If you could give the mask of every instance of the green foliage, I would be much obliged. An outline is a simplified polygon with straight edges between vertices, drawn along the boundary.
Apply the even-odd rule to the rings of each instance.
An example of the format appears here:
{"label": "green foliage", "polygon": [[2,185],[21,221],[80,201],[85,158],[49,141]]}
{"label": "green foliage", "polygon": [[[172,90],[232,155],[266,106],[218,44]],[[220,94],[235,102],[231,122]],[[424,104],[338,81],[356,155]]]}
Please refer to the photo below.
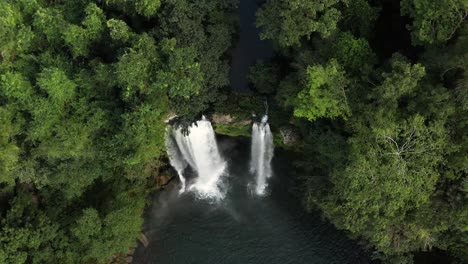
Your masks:
{"label": "green foliage", "polygon": [[2,124],[2,128],[0,130],[0,183],[7,183],[11,185],[13,184],[13,178],[10,174],[14,169],[18,160],[19,152],[19,148],[15,145],[13,141],[13,137],[17,132],[12,122],[11,113],[7,109],[0,107],[0,123]]}
{"label": "green foliage", "polygon": [[[468,54],[466,17],[467,1],[401,0],[401,13],[412,18],[411,30],[414,44],[427,44],[422,57],[411,53],[411,63],[401,55],[395,55],[389,60],[372,50],[378,43],[372,33],[379,11],[378,2],[364,0],[266,1],[258,11],[256,24],[261,30],[261,37],[278,42],[279,50],[274,62],[261,62],[252,67],[249,79],[259,93],[241,95],[221,92],[229,85],[229,50],[236,20],[234,15],[239,1],[189,0],[151,1],[147,0],[53,1],[3,0],[0,11],[0,188],[14,190],[0,195],[8,205],[0,208],[0,263],[106,263],[116,254],[125,253],[133,246],[141,228],[148,179],[164,164],[164,120],[169,112],[177,113],[183,121],[190,121],[209,111],[232,114],[241,120],[250,118],[252,112],[263,113],[263,95],[275,96],[270,119],[272,124],[295,123],[302,129],[304,145],[298,164],[305,173],[304,193],[309,208],[320,208],[330,221],[353,236],[364,239],[377,252],[376,256],[389,262],[412,262],[411,253],[436,247],[448,251],[462,262],[467,260],[467,137]],[[216,125],[217,132],[233,135],[249,135],[249,124],[238,121],[232,125]]]}
{"label": "green foliage", "polygon": [[74,57],[83,56],[87,56],[91,45],[95,41],[100,37],[104,29],[104,25],[105,17],[102,10],[94,4],[92,3],[86,7],[85,11],[86,15],[80,26],[72,24],[69,25],[67,29],[63,32],[63,36],[65,43],[69,46]]}
{"label": "green foliage", "polygon": [[161,0],[134,0],[136,1],[128,0],[105,0],[105,3],[110,6],[118,9],[126,13],[133,15],[137,14],[142,16],[149,17],[153,16],[157,14],[161,5]]}
{"label": "green foliage", "polygon": [[299,77],[295,74],[291,74],[288,76],[279,83],[278,92],[275,98],[278,103],[284,108],[290,108],[294,106],[296,100],[295,96],[290,96],[293,95],[297,95],[301,90],[301,86],[303,86],[303,82],[302,81],[300,85],[297,84],[301,81],[299,81]]}
{"label": "green foliage", "polygon": [[0,11],[0,40],[1,54],[0,58],[5,61],[2,66],[9,66],[8,61],[13,60],[16,55],[20,53],[28,51],[32,43],[34,37],[34,33],[32,32],[31,27],[23,23],[23,17],[21,11],[18,7],[7,2],[4,2]]}
{"label": "green foliage", "polygon": [[[115,203],[118,205],[111,212],[101,217],[95,208],[89,208],[83,209],[82,213],[70,230],[73,238],[78,241],[74,243],[79,247],[73,249],[80,257],[81,262],[91,262],[104,263],[111,258],[114,252],[126,252],[129,248],[133,246],[135,239],[140,232],[143,222],[140,216],[144,205],[144,196],[136,197],[132,197],[128,191],[117,195]],[[131,191],[140,190],[138,188]]]}
{"label": "green foliage", "polygon": [[[372,127],[349,140],[350,148],[349,163],[344,170],[332,175],[331,179],[335,186],[336,198],[340,200],[340,206],[336,207],[337,200],[323,202],[322,206],[327,216],[335,220],[335,224],[356,234],[362,234],[374,245],[387,254],[397,253],[403,250],[423,248],[425,236],[422,234],[413,241],[405,233],[408,227],[395,225],[404,221],[410,212],[428,203],[438,178],[437,168],[441,161],[440,149],[445,143],[445,131],[440,124],[424,125],[424,119],[420,116],[416,115],[400,123],[392,123],[387,119],[385,127],[380,126]],[[403,229],[403,234],[399,233]]]}
{"label": "green foliage", "polygon": [[376,7],[370,5],[368,0],[353,0],[347,2],[342,15],[342,19],[340,22],[340,28],[343,30],[348,30],[352,31],[354,35],[361,36],[369,36],[371,32],[378,17],[380,9]]}
{"label": "green foliage", "polygon": [[51,45],[58,45],[62,40],[62,36],[68,24],[66,22],[63,13],[59,10],[53,7],[45,8],[39,7],[34,15],[33,21],[33,25],[37,30],[39,36],[44,37],[47,42]]}
{"label": "green foliage", "polygon": [[79,26],[75,25],[69,25],[67,29],[64,33],[64,39],[65,41],[70,47],[74,57],[82,56],[86,56],[87,55],[90,44],[90,42],[88,38],[86,30]]}
{"label": "green foliage", "polygon": [[50,68],[48,69],[44,69],[38,76],[38,84],[40,88],[47,92],[48,96],[52,102],[58,105],[62,105],[68,102],[72,99],[75,94],[76,84],[68,78],[64,72],[56,68]]}
{"label": "green foliage", "polygon": [[350,109],[348,105],[346,94],[347,79],[345,77],[345,73],[340,65],[336,61],[332,60],[324,67],[320,65],[307,67],[307,87],[298,93],[295,103],[294,116],[299,117],[304,117],[311,121],[321,117],[332,118],[341,117],[345,119],[350,116]]}
{"label": "green foliage", "polygon": [[445,1],[431,0],[401,0],[401,14],[408,15],[413,18],[413,24],[409,27],[412,31],[413,42],[417,44],[422,44],[443,43],[452,38],[456,31],[466,19],[468,15],[468,2],[464,0],[449,0]]}
{"label": "green foliage", "polygon": [[5,98],[11,103],[17,104],[23,108],[29,107],[32,103],[33,90],[28,80],[23,76],[19,73],[15,72],[4,72],[6,73],[0,76],[0,95]]}
{"label": "green foliage", "polygon": [[244,124],[246,123],[234,123],[232,124],[216,124],[215,128],[215,132],[219,134],[224,135],[235,137],[243,136],[244,137],[250,137],[251,135],[251,125],[250,123]]}
{"label": "green foliage", "polygon": [[127,177],[132,178],[149,176],[150,171],[147,170],[147,166],[155,163],[153,162],[164,153],[164,133],[165,129],[162,125],[165,117],[165,106],[161,105],[157,108],[147,104],[143,104],[136,109],[132,113],[127,113],[122,116],[124,124],[124,133],[118,135],[117,138],[119,142],[127,150],[123,153],[128,153],[122,161],[127,173]]}
{"label": "green foliage", "polygon": [[297,0],[289,1],[283,0],[277,1],[269,0],[258,10],[256,23],[257,27],[261,29],[261,39],[271,39],[277,41],[281,47],[294,46],[300,45],[301,38],[305,37],[309,40],[312,33],[317,32],[326,37],[336,30],[338,21],[340,17],[341,13],[336,7],[340,0],[310,1]]}
{"label": "green foliage", "polygon": [[169,90],[169,97],[181,97],[185,99],[189,99],[193,96],[198,95],[202,89],[202,86],[204,82],[203,74],[199,63],[195,61],[197,54],[195,48],[176,48],[176,42],[175,39],[165,40],[162,44],[163,53],[168,57],[168,63],[162,71],[158,72],[159,85]]}
{"label": "green foliage", "polygon": [[[454,189],[450,191],[450,199],[442,198],[440,187],[441,181],[447,184],[450,156],[459,151],[459,147],[452,144],[446,123],[454,112],[449,111],[444,114],[433,115],[431,108],[425,108],[424,115],[413,111],[418,108],[410,104],[406,105],[404,101],[414,101],[414,104],[427,104],[427,100],[444,100],[436,94],[424,94],[428,84],[423,81],[425,73],[424,67],[418,64],[412,65],[400,56],[394,56],[391,61],[391,72],[381,73],[380,84],[367,91],[368,96],[363,98],[351,93],[350,101],[353,102],[353,116],[347,122],[347,126],[343,128],[334,125],[320,123],[305,130],[305,154],[313,158],[304,160],[301,164],[312,175],[322,175],[322,177],[310,177],[307,181],[307,199],[310,207],[317,206],[323,210],[324,215],[338,227],[347,230],[354,237],[362,237],[380,252],[378,257],[389,262],[406,260],[411,262],[411,251],[428,250],[433,247],[458,249],[461,244],[466,243],[461,241],[463,226],[466,221],[455,217],[465,211],[460,183],[451,182]],[[316,128],[321,126],[329,128],[324,132]],[[441,214],[435,208],[446,207]],[[454,238],[448,234],[452,232],[458,233]],[[343,150],[345,155],[336,155]],[[350,133],[345,138],[342,133]],[[440,94],[441,90],[432,89]],[[462,259],[464,254],[457,254]],[[453,133],[457,130],[451,127]]]}
{"label": "green foliage", "polygon": [[[306,208],[320,209],[325,217],[353,238],[362,240],[374,251],[373,256],[387,263],[413,263],[413,253],[434,249],[447,250],[460,264],[467,261],[467,185],[466,168],[468,151],[466,141],[467,119],[467,52],[466,1],[401,1],[401,12],[413,18],[412,30],[413,44],[428,44],[422,56],[407,47],[400,52],[410,55],[412,63],[398,52],[388,59],[386,54],[374,54],[373,50],[379,43],[372,31],[380,8],[376,1],[348,1],[330,6],[343,15],[331,35],[304,33],[298,34],[313,16],[305,17],[300,13],[304,8],[293,9],[280,1],[267,1],[258,13],[257,24],[261,24],[262,33],[280,44],[280,57],[274,61],[287,61],[289,68],[277,87],[275,100],[290,116],[285,118],[300,127],[303,138],[302,157],[296,163],[304,176],[297,180],[302,183],[302,187]],[[393,4],[383,4],[384,12],[394,20]],[[255,70],[273,79],[266,63]],[[290,10],[297,10],[294,16]],[[292,120],[291,116],[302,118]],[[302,41],[306,37],[312,41]]]}
{"label": "green foliage", "polygon": [[118,41],[127,42],[131,36],[130,30],[128,26],[124,21],[115,19],[109,19],[106,24],[110,31],[110,35],[112,39]]}
{"label": "green foliage", "polygon": [[229,84],[226,52],[230,46],[234,25],[230,14],[236,5],[230,1],[150,1],[146,0],[72,1],[46,1],[4,0],[0,9],[0,193],[2,205],[0,209],[0,263],[108,263],[115,255],[127,253],[135,245],[143,223],[142,214],[150,180],[165,164],[164,121],[169,111],[176,112],[184,118],[190,119],[204,111],[221,96],[218,91]]}
{"label": "green foliage", "polygon": [[126,53],[121,56],[118,63],[116,63],[116,75],[118,84],[124,87],[123,99],[128,100],[139,94],[147,94],[151,93],[150,81],[153,64],[157,64],[158,55],[154,39],[144,33],[137,41],[132,48],[128,49]]}
{"label": "green foliage", "polygon": [[138,0],[136,1],[135,2],[135,8],[137,13],[144,16],[148,17],[153,15],[156,14],[161,4],[162,3],[158,0]]}
{"label": "green foliage", "polygon": [[231,44],[231,35],[234,31],[234,20],[233,16],[238,0],[219,1],[207,0],[183,0],[179,1],[171,0],[162,5],[158,16],[161,20],[162,31],[167,33],[163,35],[167,40],[161,42],[164,57],[169,61],[162,70],[157,73],[160,86],[167,87],[170,93],[170,108],[185,119],[191,121],[199,117],[201,113],[207,110],[209,106],[222,98],[220,90],[229,85],[229,59],[228,50]]}
{"label": "green foliage", "polygon": [[275,92],[279,79],[279,72],[278,68],[271,64],[267,65],[267,64],[263,62],[259,62],[249,69],[248,80],[252,83],[257,91],[261,94],[271,94]]}
{"label": "green foliage", "polygon": [[356,38],[350,33],[346,32],[341,34],[340,34],[336,42],[333,46],[334,55],[338,61],[347,71],[364,73],[372,71],[370,68],[375,61],[375,56],[370,47],[368,42],[363,38]]}
{"label": "green foliage", "polygon": [[53,249],[50,243],[55,240],[59,232],[59,226],[51,221],[44,213],[40,211],[31,204],[31,198],[26,194],[22,193],[12,201],[12,207],[1,221],[0,236],[0,260],[4,263],[39,263],[53,260]]}
{"label": "green foliage", "polygon": [[214,112],[222,114],[231,115],[239,121],[242,120],[249,120],[253,114],[261,115],[265,111],[264,106],[264,97],[247,94],[237,93],[231,93],[223,100],[218,100],[214,106]]}
{"label": "green foliage", "polygon": [[93,208],[87,208],[82,211],[82,216],[76,220],[76,225],[71,230],[73,236],[77,238],[82,246],[90,245],[100,238],[99,235],[102,230],[102,223],[97,210]]}
{"label": "green foliage", "polygon": [[382,76],[384,79],[382,85],[378,86],[372,96],[376,98],[382,106],[381,111],[393,110],[397,108],[399,100],[402,96],[414,96],[418,83],[425,74],[425,70],[423,66],[419,64],[412,65],[405,61],[405,59],[396,54],[391,61],[392,71],[389,73],[383,73]]}

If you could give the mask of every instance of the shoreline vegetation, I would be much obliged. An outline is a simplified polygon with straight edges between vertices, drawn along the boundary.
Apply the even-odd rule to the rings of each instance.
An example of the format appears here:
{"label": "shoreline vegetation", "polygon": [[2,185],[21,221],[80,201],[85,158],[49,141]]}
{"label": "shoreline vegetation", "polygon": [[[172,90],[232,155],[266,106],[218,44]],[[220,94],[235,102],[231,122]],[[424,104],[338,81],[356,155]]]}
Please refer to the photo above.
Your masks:
{"label": "shoreline vegetation", "polygon": [[177,116],[180,126],[189,125],[204,115],[219,119],[213,123],[217,133],[232,136],[250,136],[251,114],[263,115],[265,100],[269,106],[269,120],[276,145],[294,151],[297,189],[305,209],[321,213],[325,219],[360,243],[378,263],[468,262],[468,141],[468,2],[464,0],[325,0],[321,1],[283,0],[259,1],[255,24],[262,38],[272,43],[274,54],[250,66],[247,77],[251,92],[233,92],[230,82],[233,46],[239,31],[239,0],[93,0],[0,0],[0,263],[106,263],[125,261],[141,234],[143,215],[151,191],[166,184],[169,179],[164,135],[168,116]]}

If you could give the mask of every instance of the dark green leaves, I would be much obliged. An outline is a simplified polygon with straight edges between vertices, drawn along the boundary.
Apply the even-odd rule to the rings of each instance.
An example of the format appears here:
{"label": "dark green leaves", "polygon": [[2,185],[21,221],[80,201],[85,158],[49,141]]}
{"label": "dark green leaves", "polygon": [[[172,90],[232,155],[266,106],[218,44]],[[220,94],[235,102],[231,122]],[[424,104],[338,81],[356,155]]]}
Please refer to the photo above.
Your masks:
{"label": "dark green leaves", "polygon": [[168,90],[170,97],[181,97],[185,99],[188,99],[199,94],[202,89],[204,82],[203,74],[200,68],[200,63],[196,61],[197,55],[195,48],[176,48],[175,38],[170,40],[164,40],[162,48],[164,53],[168,58],[168,62],[164,70],[158,72],[158,81],[159,85]]}
{"label": "dark green leaves", "polygon": [[39,87],[46,91],[51,101],[58,105],[62,105],[72,99],[75,93],[76,85],[73,81],[69,80],[64,72],[56,68],[49,68],[43,70],[38,76],[38,83]]}
{"label": "dark green leaves", "polygon": [[444,1],[432,0],[401,0],[401,14],[408,15],[413,18],[413,24],[408,27],[412,30],[413,38],[413,42],[416,44],[422,44],[443,43],[452,38],[457,30],[466,20],[468,16],[468,2],[464,0],[448,0]]}
{"label": "dark green leaves", "polygon": [[319,33],[325,37],[329,36],[337,27],[337,23],[340,17],[340,12],[336,9],[335,5],[340,2],[339,0],[313,1],[304,1],[300,0],[286,1],[284,0],[276,1],[268,0],[257,13],[257,25],[262,31],[260,35],[262,39],[271,39],[277,41],[280,45],[285,47],[290,46],[299,46],[302,38],[309,39],[311,34],[315,32]]}
{"label": "dark green leaves", "polygon": [[7,109],[0,107],[0,123],[2,126],[0,129],[0,184],[5,183],[13,185],[15,176],[11,175],[18,161],[20,149],[14,144],[13,137],[17,132],[14,125],[12,123],[12,113],[7,110]]}
{"label": "dark green leaves", "polygon": [[320,65],[307,67],[307,87],[300,92],[297,96],[295,103],[294,115],[298,117],[304,117],[311,121],[321,117],[330,118],[336,118],[341,117],[345,119],[351,114],[350,111],[347,100],[346,91],[347,81],[345,77],[345,73],[337,62],[332,60],[324,67]]}

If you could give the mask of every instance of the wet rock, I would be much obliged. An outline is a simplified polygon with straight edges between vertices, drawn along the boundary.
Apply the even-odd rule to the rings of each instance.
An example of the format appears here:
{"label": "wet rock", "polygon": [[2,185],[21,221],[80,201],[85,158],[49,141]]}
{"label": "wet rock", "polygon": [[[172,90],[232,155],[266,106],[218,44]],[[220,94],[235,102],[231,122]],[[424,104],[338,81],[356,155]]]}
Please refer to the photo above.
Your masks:
{"label": "wet rock", "polygon": [[149,244],[149,242],[145,234],[143,233],[141,233],[138,239],[143,245],[146,248]]}
{"label": "wet rock", "polygon": [[252,121],[251,119],[244,119],[246,120],[241,120],[237,122],[238,124],[243,126],[248,125],[249,125],[253,122]]}
{"label": "wet rock", "polygon": [[291,125],[287,125],[289,126],[284,126],[279,129],[281,135],[283,140],[284,145],[289,146],[291,146],[297,144],[300,140],[301,137],[300,136],[299,130],[295,127]]}
{"label": "wet rock", "polygon": [[222,114],[216,113],[212,115],[212,121],[217,124],[232,124],[230,123],[234,122],[234,118],[231,115],[227,114]]}
{"label": "wet rock", "polygon": [[169,174],[161,174],[157,176],[156,177],[156,183],[157,187],[163,187],[167,185],[173,178],[174,177]]}
{"label": "wet rock", "polygon": [[164,121],[166,124],[171,122],[174,119],[178,117],[176,113],[172,112],[169,112],[166,117],[165,121]]}

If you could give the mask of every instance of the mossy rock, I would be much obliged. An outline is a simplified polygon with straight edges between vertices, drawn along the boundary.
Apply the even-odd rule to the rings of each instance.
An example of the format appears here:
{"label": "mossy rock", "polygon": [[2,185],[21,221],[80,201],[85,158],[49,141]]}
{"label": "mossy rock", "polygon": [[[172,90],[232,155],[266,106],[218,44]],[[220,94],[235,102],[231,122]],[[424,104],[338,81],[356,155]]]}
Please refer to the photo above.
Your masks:
{"label": "mossy rock", "polygon": [[239,123],[233,123],[231,124],[215,124],[215,132],[218,134],[235,137],[241,136],[246,137],[250,137],[251,135],[251,124]]}

